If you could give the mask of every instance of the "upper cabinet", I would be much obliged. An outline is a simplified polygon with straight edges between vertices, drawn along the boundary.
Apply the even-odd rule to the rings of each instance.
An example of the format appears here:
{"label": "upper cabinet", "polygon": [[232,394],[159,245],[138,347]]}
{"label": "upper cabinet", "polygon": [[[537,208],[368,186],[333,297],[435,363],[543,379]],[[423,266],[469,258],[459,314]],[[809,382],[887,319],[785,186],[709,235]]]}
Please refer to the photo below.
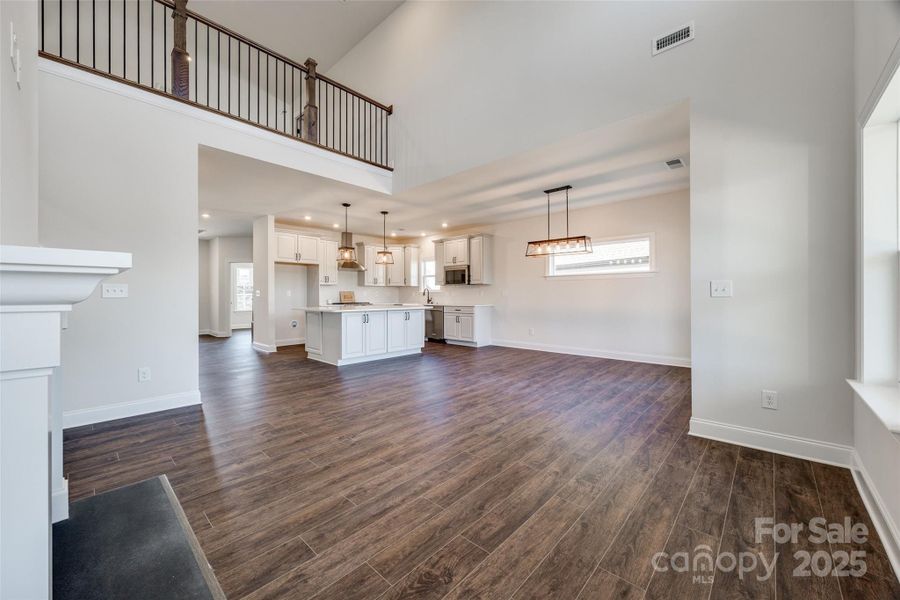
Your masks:
{"label": "upper cabinet", "polygon": [[404,254],[404,285],[418,287],[419,283],[419,246],[408,246],[403,248]]}
{"label": "upper cabinet", "polygon": [[492,236],[485,234],[476,234],[471,236],[459,237],[435,241],[435,263],[443,267],[436,270],[437,286],[445,283],[444,270],[469,266],[468,284],[491,284],[493,280],[492,257]]}
{"label": "upper cabinet", "polygon": [[469,264],[469,237],[462,237],[445,240],[443,242],[443,261],[444,266],[465,266]]}
{"label": "upper cabinet", "polygon": [[359,284],[367,286],[390,286],[394,287],[409,286],[418,286],[419,280],[419,248],[415,246],[390,246],[386,249],[392,253],[394,264],[375,264],[377,252],[382,250],[382,246],[357,243],[357,255],[361,263],[367,270],[359,273]]}
{"label": "upper cabinet", "polygon": [[338,271],[337,260],[338,242],[331,240],[319,240],[318,255],[320,260],[319,267],[319,285],[337,285],[338,281]]}
{"label": "upper cabinet", "polygon": [[276,261],[281,262],[308,264],[318,264],[319,260],[319,244],[320,240],[318,238],[305,235],[296,232],[281,230],[275,230],[276,248]]}

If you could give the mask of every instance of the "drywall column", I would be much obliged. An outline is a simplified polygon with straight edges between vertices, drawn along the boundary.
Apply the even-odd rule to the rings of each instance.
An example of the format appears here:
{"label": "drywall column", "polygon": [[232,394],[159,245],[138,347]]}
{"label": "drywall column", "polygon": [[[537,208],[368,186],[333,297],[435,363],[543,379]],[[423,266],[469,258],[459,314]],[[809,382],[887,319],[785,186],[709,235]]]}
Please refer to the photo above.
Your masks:
{"label": "drywall column", "polygon": [[52,409],[51,377],[60,363],[60,333],[62,314],[72,310],[72,305],[86,299],[103,278],[117,274],[131,266],[131,254],[16,246],[0,246],[0,421],[0,580],[0,598],[44,599],[51,596],[51,448],[53,432],[61,433],[54,420],[61,415]]}
{"label": "drywall column", "polygon": [[276,352],[274,279],[275,249],[274,218],[271,214],[254,219],[253,225],[253,254],[254,274],[253,323],[253,347],[259,351]]}

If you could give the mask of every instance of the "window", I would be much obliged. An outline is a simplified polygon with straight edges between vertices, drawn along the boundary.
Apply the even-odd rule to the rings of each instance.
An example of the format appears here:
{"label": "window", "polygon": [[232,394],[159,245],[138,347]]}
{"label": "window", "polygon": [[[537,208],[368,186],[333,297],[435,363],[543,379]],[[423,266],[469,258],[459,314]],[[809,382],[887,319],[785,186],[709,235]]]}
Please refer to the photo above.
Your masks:
{"label": "window", "polygon": [[440,286],[436,284],[436,265],[434,260],[423,260],[423,289],[427,289],[432,291],[436,291],[440,289]]}
{"label": "window", "polygon": [[232,279],[233,283],[232,294],[233,312],[244,312],[252,310],[253,288],[253,265],[248,263],[233,264],[232,274],[233,273]]}
{"label": "window", "polygon": [[589,254],[561,255],[548,257],[547,275],[552,277],[569,276],[583,276],[616,275],[654,272],[654,234],[644,234],[644,235],[619,238],[596,239],[592,240],[593,253]]}

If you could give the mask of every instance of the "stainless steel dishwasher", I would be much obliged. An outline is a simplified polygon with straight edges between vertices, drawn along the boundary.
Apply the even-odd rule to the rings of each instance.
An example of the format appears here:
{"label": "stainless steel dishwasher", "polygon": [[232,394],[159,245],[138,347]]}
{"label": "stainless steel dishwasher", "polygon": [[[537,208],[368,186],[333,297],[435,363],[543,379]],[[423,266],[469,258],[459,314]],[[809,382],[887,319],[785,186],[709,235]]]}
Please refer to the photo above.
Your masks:
{"label": "stainless steel dishwasher", "polygon": [[443,305],[430,305],[433,307],[429,310],[425,309],[425,327],[426,339],[433,341],[444,341],[444,309]]}

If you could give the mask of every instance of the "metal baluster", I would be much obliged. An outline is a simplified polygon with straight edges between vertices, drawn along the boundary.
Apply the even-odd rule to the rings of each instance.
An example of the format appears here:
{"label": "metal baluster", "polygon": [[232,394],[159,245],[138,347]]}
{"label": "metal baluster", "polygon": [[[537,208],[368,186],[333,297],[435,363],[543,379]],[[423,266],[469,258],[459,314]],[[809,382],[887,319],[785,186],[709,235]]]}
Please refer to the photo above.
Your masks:
{"label": "metal baluster", "polygon": [[76,0],[76,62],[80,62],[80,0]]}
{"label": "metal baluster", "polygon": [[227,64],[228,74],[227,83],[228,87],[227,98],[227,105],[229,114],[231,114],[230,96],[231,88],[231,37],[227,35],[228,51],[228,55]]}

